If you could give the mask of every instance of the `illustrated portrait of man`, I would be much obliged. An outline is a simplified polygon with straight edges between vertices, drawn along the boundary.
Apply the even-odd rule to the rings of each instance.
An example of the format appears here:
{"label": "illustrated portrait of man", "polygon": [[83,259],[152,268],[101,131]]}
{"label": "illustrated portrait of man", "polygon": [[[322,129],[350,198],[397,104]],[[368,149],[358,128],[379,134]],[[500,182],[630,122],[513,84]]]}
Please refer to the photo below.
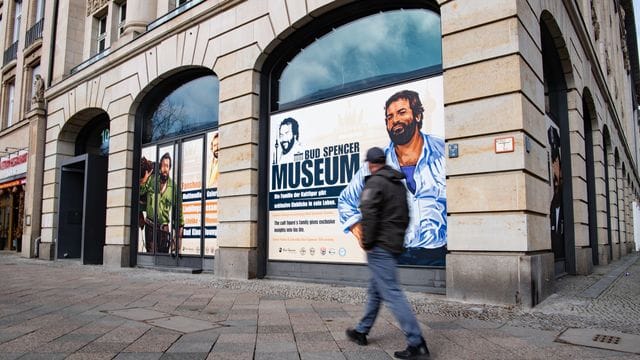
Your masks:
{"label": "illustrated portrait of man", "polygon": [[[445,266],[447,236],[447,227],[444,142],[442,138],[426,134],[421,131],[424,121],[424,108],[417,92],[409,90],[404,90],[396,93],[387,99],[384,109],[385,113],[384,121],[390,142],[384,149],[387,164],[404,174],[410,213],[410,222],[405,235],[405,250],[398,260],[399,264],[438,266]],[[365,180],[370,174],[367,166],[362,166],[339,196],[338,203],[339,218],[345,232],[351,232],[360,242],[362,238],[361,213],[358,207]]]}
{"label": "illustrated portrait of man", "polygon": [[219,168],[218,152],[219,146],[219,134],[217,131],[212,137],[210,144],[211,159],[209,165],[207,181],[207,188],[218,188]]}
{"label": "illustrated portrait of man", "polygon": [[[159,164],[159,174],[153,174],[153,169],[146,171],[140,180],[140,197],[146,197],[145,242],[145,247],[148,252],[152,252],[154,247],[153,238],[153,232],[156,231],[155,251],[159,253],[172,253],[179,248],[184,222],[181,209],[181,193],[175,182],[171,179],[170,174],[172,163],[171,157],[169,153],[165,153],[161,158]],[[177,215],[178,229],[174,237],[171,228],[173,214]]]}
{"label": "illustrated portrait of man", "polygon": [[286,163],[303,160],[303,149],[299,139],[299,124],[294,118],[289,117],[280,122],[279,129],[278,138],[276,142],[276,159],[274,159],[276,164]]}
{"label": "illustrated portrait of man", "polygon": [[562,201],[562,192],[563,180],[561,168],[561,158],[560,137],[555,127],[550,126],[547,133],[550,147],[550,154],[551,170],[553,193],[550,205],[550,226],[552,243],[553,249],[562,249],[564,237],[564,219]]}

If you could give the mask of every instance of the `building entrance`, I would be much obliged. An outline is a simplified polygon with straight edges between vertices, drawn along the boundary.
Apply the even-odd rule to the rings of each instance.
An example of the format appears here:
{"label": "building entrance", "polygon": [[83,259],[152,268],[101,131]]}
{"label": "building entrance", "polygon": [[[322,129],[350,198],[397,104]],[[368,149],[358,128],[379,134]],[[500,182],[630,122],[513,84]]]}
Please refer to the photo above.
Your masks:
{"label": "building entrance", "polygon": [[59,202],[59,217],[56,259],[79,259],[85,264],[102,264],[105,236],[106,202],[107,157],[93,154],[84,154],[65,161],[61,166]]}

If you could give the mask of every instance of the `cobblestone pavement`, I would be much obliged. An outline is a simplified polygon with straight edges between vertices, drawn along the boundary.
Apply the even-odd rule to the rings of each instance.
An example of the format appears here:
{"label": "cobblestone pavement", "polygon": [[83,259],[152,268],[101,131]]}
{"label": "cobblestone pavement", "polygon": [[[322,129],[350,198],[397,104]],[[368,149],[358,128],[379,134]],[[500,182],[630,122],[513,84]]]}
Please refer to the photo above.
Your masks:
{"label": "cobblestone pavement", "polygon": [[[268,280],[229,281],[215,279],[211,274],[191,275],[140,269],[111,269],[100,266],[83,266],[76,262],[64,261],[49,262],[22,258],[7,252],[0,253],[0,359],[354,359],[391,359],[394,351],[405,347],[402,334],[388,312],[384,311],[371,332],[368,346],[362,347],[345,340],[344,329],[355,324],[362,312],[366,292],[360,288]],[[639,359],[640,355],[553,342],[566,328],[602,328],[640,335],[640,262],[636,253],[610,265],[597,267],[591,276],[567,276],[556,281],[555,294],[533,309],[525,310],[516,308],[452,302],[439,295],[407,293],[417,312],[434,359],[594,359],[598,358]],[[581,296],[583,292],[624,264],[631,264],[600,296],[592,299]]]}

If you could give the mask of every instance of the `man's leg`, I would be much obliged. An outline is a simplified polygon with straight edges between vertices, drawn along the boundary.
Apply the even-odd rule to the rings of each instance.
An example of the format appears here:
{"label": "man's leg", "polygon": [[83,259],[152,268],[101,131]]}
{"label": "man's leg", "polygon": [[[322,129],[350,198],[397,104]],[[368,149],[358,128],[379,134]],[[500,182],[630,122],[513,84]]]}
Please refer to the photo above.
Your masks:
{"label": "man's leg", "polygon": [[169,249],[170,243],[169,234],[166,232],[159,229],[156,236],[157,236],[158,243],[157,250],[158,253],[165,253],[163,254],[169,253]]}
{"label": "man's leg", "polygon": [[[381,297],[387,304],[394,315],[406,337],[407,341],[410,346],[418,346],[422,344],[423,340],[421,329],[413,312],[403,292],[400,288],[397,279],[396,259],[393,254],[379,247],[375,247],[368,253],[369,265],[376,282],[378,291]],[[376,260],[371,261],[372,257]]]}
{"label": "man's leg", "polygon": [[379,293],[377,289],[376,280],[372,272],[369,283],[368,292],[367,302],[364,314],[359,323],[356,327],[355,330],[361,333],[368,334],[374,323],[377,317],[380,307],[381,303],[381,299]]}
{"label": "man's leg", "polygon": [[153,248],[153,227],[150,225],[146,224],[144,227],[145,245],[146,251],[149,253],[153,253],[154,249]]}

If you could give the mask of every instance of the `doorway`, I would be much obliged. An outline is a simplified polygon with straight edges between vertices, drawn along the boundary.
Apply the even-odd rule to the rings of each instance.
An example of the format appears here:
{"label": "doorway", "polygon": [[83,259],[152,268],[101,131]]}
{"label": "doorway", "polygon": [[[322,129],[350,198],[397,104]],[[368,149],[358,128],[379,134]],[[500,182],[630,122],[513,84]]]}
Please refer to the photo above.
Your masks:
{"label": "doorway", "polygon": [[62,163],[60,174],[59,207],[59,216],[56,257],[58,259],[79,259],[84,264],[102,264],[105,238],[106,210],[106,179],[108,159],[104,156],[89,154],[85,154],[69,159]]}

